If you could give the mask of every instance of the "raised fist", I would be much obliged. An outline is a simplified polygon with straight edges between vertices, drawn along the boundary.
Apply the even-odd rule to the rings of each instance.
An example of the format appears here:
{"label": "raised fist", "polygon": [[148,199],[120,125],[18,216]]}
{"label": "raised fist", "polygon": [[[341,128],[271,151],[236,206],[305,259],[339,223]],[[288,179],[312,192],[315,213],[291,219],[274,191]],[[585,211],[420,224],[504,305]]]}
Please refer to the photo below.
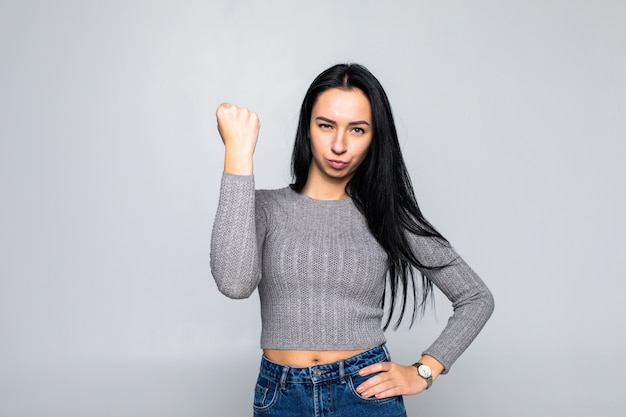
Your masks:
{"label": "raised fist", "polygon": [[240,108],[235,105],[227,103],[224,103],[217,107],[216,113],[218,130],[227,150],[242,156],[252,156],[256,145],[260,128],[260,122],[256,113],[252,112],[246,108]]}

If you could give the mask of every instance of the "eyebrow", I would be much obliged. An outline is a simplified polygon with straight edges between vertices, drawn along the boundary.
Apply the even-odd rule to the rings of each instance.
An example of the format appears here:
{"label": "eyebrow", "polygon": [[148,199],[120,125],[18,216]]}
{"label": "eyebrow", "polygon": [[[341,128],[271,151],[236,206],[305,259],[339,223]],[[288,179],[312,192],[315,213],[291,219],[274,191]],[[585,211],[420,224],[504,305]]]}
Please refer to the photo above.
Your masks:
{"label": "eyebrow", "polygon": [[[332,124],[337,124],[336,121],[332,120],[322,116],[319,116],[314,119],[326,122]],[[347,124],[350,126],[355,125],[359,125],[364,124],[368,126],[371,125],[366,121],[354,121]]]}

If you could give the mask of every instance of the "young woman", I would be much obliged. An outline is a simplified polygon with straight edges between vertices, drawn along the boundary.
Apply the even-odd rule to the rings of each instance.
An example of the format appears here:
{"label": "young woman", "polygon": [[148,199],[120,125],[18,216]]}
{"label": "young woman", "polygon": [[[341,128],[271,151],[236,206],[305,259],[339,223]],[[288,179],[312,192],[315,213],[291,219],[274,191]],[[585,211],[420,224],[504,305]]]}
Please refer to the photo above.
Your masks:
{"label": "young woman", "polygon": [[[263,358],[254,396],[254,416],[333,416],[337,417],[406,416],[402,396],[424,392],[440,374],[448,372],[452,364],[474,339],[492,313],[494,304],[490,291],[470,267],[455,252],[447,241],[426,221],[418,207],[400,149],[390,105],[379,81],[364,66],[338,64],[321,73],[308,89],[302,105],[292,158],[293,185],[277,190],[254,190],[253,157],[260,126],[257,114],[227,103],[217,108],[218,129],[225,146],[225,163],[211,246],[211,269],[220,291],[230,298],[247,298],[258,288],[261,304]],[[412,366],[391,362],[383,333],[392,320],[393,310],[400,309],[397,327],[409,302],[413,302],[412,324],[432,292],[433,283],[451,300],[455,311],[441,334]]]}

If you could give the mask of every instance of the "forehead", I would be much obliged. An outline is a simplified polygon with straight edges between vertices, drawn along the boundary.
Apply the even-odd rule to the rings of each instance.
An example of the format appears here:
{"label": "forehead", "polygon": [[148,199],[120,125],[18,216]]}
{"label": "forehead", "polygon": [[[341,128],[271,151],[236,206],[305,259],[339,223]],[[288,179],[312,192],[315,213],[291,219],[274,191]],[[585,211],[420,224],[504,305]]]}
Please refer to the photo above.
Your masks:
{"label": "forehead", "polygon": [[332,88],[323,92],[318,96],[312,111],[312,120],[316,117],[321,116],[337,121],[345,121],[362,120],[370,122],[371,116],[371,106],[367,97],[360,89],[354,88],[348,89]]}

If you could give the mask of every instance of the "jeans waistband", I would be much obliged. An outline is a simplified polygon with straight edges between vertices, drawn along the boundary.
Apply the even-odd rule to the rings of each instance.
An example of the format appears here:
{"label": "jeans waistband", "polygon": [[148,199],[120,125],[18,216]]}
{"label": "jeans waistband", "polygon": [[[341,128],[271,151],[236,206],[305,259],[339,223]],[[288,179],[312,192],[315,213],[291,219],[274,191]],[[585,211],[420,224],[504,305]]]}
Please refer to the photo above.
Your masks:
{"label": "jeans waistband", "polygon": [[332,363],[316,365],[307,367],[290,367],[273,362],[263,356],[260,368],[260,374],[273,379],[280,381],[281,385],[285,383],[315,383],[333,379],[341,379],[357,372],[364,367],[376,363],[390,360],[389,354],[385,345],[381,345],[340,361]]}

